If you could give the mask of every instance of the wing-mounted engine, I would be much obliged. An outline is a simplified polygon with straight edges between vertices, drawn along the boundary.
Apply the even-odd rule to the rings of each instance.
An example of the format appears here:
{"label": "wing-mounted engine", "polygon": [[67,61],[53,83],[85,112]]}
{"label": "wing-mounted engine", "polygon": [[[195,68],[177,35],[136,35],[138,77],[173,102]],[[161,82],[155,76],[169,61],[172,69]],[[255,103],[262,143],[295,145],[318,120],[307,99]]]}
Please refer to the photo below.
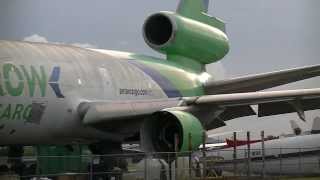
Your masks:
{"label": "wing-mounted engine", "polygon": [[207,15],[203,13],[196,17],[199,18],[187,17],[178,13],[168,12],[161,12],[151,15],[145,22],[143,28],[143,33],[145,41],[151,48],[167,55],[167,59],[181,63],[181,58],[183,61],[186,59],[192,60],[203,65],[217,61],[223,58],[229,52],[229,46],[228,39],[224,31],[224,23],[216,18]]}
{"label": "wing-mounted engine", "polygon": [[177,139],[177,144],[178,152],[185,152],[190,150],[189,148],[196,150],[202,142],[202,138],[204,130],[200,122],[196,117],[189,113],[181,111],[161,111],[153,114],[152,117],[146,120],[145,121],[141,129],[141,141],[142,147],[145,151],[150,152],[175,152],[175,142]]}

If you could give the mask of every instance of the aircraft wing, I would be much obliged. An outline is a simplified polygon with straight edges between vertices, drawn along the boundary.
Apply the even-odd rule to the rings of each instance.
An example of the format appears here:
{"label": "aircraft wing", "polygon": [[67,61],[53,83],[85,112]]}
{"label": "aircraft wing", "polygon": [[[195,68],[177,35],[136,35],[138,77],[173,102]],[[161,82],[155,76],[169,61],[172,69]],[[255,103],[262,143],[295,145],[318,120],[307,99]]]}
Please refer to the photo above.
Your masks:
{"label": "aircraft wing", "polygon": [[186,104],[191,105],[202,105],[206,104],[222,106],[225,107],[232,106],[251,105],[265,103],[269,103],[283,101],[289,101],[297,99],[301,99],[320,98],[320,88],[316,88],[314,89],[306,89],[292,90],[274,91],[260,92],[238,93],[226,94],[212,95],[208,95],[197,97],[192,97],[184,98]]}
{"label": "aircraft wing", "polygon": [[[271,113],[272,108],[268,108],[268,113],[262,113],[262,115],[272,115],[293,112],[298,112],[299,116],[303,119],[303,110],[315,109],[320,108],[320,102],[315,104],[312,100],[317,101],[320,97],[320,88],[314,89],[288,90],[282,91],[256,92],[212,95],[208,95],[196,97],[191,97],[167,99],[153,100],[130,101],[90,102],[84,102],[80,104],[78,110],[79,114],[82,118],[84,124],[89,125],[99,123],[103,123],[120,120],[139,119],[146,117],[158,111],[166,109],[182,109],[188,107],[196,107],[200,108],[213,107],[217,109],[225,109],[230,108],[237,109],[237,107],[242,107],[250,105],[259,105],[262,109],[273,104],[277,105],[283,103],[294,107],[291,111],[284,109],[287,107],[283,106],[284,107],[275,106],[277,107],[273,113]],[[307,102],[313,102],[310,104]],[[282,107],[284,110],[281,111]]]}
{"label": "aircraft wing", "polygon": [[[305,121],[304,111],[311,110],[320,109],[320,88],[316,88],[314,89],[308,89],[292,90],[278,91],[260,92],[238,93],[228,94],[210,95],[198,97],[199,98],[194,97],[185,99],[186,103],[190,105],[192,104],[195,105],[214,105],[226,108],[231,107],[235,108],[240,107],[246,107],[246,105],[258,105],[258,116],[260,117],[281,114],[288,113],[297,112],[300,118]],[[224,121],[229,119],[222,118]]]}
{"label": "aircraft wing", "polygon": [[148,100],[132,101],[110,101],[88,102],[84,102],[80,104],[78,108],[78,112],[83,121],[84,124],[92,124],[109,121],[111,120],[114,121],[127,119],[140,118],[158,111],[168,108],[180,106],[181,102],[181,98],[173,98],[169,99]]}
{"label": "aircraft wing", "polygon": [[232,79],[216,81],[212,81],[208,82],[204,85],[206,94],[220,94],[233,93],[252,92],[266,89],[286,84],[293,82],[310,78],[315,77],[320,75],[320,65],[316,65],[314,66],[310,66],[299,68],[292,69],[273,72],[263,74],[251,75]]}

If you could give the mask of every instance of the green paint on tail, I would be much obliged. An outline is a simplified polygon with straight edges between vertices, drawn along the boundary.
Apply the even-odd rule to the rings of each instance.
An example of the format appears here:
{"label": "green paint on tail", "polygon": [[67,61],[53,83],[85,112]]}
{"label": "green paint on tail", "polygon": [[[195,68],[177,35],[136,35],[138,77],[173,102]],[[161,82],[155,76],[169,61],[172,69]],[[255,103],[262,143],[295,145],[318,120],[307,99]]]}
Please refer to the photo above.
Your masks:
{"label": "green paint on tail", "polygon": [[209,25],[217,28],[224,32],[225,32],[225,23],[221,20],[215,17],[211,16],[207,14],[207,4],[205,4],[203,0],[181,0],[177,10],[177,13],[181,15],[182,16],[195,20],[196,20]]}

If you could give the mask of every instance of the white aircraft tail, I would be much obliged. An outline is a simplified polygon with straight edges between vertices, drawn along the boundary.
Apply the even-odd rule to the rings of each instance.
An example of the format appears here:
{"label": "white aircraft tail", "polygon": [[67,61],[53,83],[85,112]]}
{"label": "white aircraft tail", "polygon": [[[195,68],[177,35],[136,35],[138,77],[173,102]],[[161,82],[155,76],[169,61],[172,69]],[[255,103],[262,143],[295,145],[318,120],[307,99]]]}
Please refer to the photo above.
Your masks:
{"label": "white aircraft tail", "polygon": [[290,124],[293,132],[295,135],[300,135],[302,132],[301,128],[299,127],[297,123],[293,120],[290,120]]}
{"label": "white aircraft tail", "polygon": [[311,130],[311,134],[320,134],[320,117],[315,117],[317,118],[314,118],[313,124]]}

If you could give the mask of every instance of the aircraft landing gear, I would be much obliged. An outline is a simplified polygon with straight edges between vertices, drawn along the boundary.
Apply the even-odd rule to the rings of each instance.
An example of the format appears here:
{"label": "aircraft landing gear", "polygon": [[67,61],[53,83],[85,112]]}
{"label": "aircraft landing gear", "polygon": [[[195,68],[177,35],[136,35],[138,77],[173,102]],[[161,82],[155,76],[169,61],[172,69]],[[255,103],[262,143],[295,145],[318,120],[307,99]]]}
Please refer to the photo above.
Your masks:
{"label": "aircraft landing gear", "polygon": [[12,172],[14,172],[19,175],[22,176],[25,168],[25,165],[22,160],[22,158],[24,151],[24,146],[20,145],[11,145],[13,146],[9,146],[8,153],[8,164],[11,164],[11,168],[10,168]]}
{"label": "aircraft landing gear", "polygon": [[[30,164],[27,166],[24,161],[23,163],[24,146],[20,145],[10,145],[12,146],[3,147],[2,156],[4,156],[8,157],[8,160],[7,161],[3,161],[1,165],[0,163],[0,176],[2,175],[15,174],[20,176],[24,176],[33,175],[36,173],[36,164]],[[28,178],[21,178],[22,180]]]}
{"label": "aircraft landing gear", "polygon": [[122,173],[120,172],[128,171],[127,167],[128,165],[125,157],[121,155],[122,153],[122,147],[121,143],[115,142],[98,142],[100,143],[91,144],[89,147],[90,151],[91,149],[92,154],[97,155],[97,157],[93,162],[93,163],[92,167],[87,169],[94,171],[93,172],[93,179],[98,179],[102,177],[104,179],[111,179],[112,177],[116,177],[116,179],[121,179]]}
{"label": "aircraft landing gear", "polygon": [[2,175],[6,175],[10,170],[8,166],[6,165],[0,165],[0,177]]}

